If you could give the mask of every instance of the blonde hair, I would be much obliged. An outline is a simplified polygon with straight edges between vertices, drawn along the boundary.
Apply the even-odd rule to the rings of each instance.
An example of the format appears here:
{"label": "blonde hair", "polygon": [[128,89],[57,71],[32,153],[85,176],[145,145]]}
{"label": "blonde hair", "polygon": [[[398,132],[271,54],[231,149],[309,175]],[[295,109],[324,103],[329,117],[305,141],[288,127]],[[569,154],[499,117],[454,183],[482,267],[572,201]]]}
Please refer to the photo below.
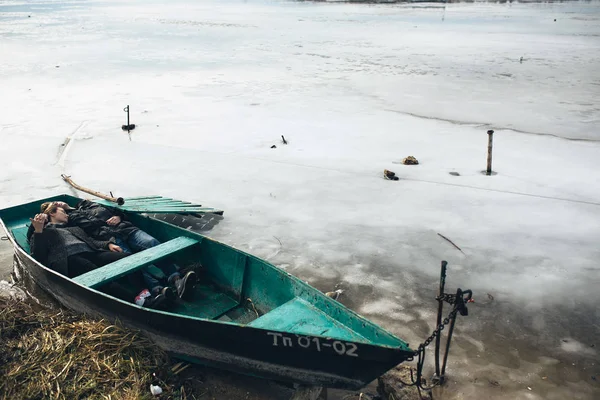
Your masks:
{"label": "blonde hair", "polygon": [[59,208],[56,202],[46,202],[41,205],[41,212],[48,215],[56,213],[57,209]]}
{"label": "blonde hair", "polygon": [[41,213],[45,213],[46,209],[54,203],[52,202],[43,202],[40,207],[40,211]]}

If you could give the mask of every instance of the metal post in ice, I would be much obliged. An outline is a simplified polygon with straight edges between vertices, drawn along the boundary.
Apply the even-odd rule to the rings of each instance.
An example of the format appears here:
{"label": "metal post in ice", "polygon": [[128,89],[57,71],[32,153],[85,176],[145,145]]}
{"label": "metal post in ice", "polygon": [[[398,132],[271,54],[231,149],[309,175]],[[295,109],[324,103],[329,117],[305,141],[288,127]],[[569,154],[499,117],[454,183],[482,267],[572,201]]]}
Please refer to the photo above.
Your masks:
{"label": "metal post in ice", "polygon": [[486,175],[491,175],[492,173],[492,155],[493,139],[493,135],[494,131],[493,130],[489,130],[487,131],[488,137],[488,149],[487,164]]}
{"label": "metal post in ice", "polygon": [[130,118],[129,109],[129,105],[127,105],[124,109],[124,110],[127,114],[127,129],[129,132],[130,128]]}

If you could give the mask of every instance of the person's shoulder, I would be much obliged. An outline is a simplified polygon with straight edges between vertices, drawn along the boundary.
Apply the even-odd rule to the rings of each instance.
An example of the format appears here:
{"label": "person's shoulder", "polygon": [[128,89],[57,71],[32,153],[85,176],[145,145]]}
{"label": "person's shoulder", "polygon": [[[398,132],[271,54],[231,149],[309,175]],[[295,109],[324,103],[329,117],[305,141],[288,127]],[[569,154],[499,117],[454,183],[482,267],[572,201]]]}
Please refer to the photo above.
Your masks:
{"label": "person's shoulder", "polygon": [[82,200],[77,203],[75,208],[78,209],[82,209],[98,207],[100,205],[90,200],[85,199],[83,200]]}

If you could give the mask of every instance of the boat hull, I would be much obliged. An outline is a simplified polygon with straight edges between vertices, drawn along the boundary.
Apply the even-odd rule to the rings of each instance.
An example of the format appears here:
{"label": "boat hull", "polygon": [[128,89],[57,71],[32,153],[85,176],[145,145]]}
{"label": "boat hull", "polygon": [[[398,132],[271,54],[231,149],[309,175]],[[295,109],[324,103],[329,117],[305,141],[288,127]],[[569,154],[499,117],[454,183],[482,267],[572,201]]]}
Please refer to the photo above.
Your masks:
{"label": "boat hull", "polygon": [[112,320],[118,319],[126,326],[139,330],[154,341],[157,346],[174,356],[184,360],[231,371],[269,379],[306,385],[348,389],[359,389],[398,364],[410,358],[412,353],[398,348],[372,345],[363,343],[332,340],[318,336],[300,335],[212,320],[203,320],[140,307],[117,299],[98,291],[81,285],[43,266],[13,242],[17,259],[36,284],[63,305],[77,312]]}

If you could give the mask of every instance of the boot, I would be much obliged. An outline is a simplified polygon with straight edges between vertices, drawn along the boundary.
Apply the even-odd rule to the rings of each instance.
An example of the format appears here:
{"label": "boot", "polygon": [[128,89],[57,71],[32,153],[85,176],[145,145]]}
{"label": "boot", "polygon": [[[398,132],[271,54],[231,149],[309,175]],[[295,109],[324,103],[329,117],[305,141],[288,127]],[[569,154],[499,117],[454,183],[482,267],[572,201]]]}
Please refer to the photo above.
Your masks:
{"label": "boot", "polygon": [[178,296],[182,299],[189,298],[193,291],[197,282],[197,274],[193,271],[189,271],[182,277],[176,277],[174,280],[174,285],[177,291]]}
{"label": "boot", "polygon": [[164,295],[167,301],[170,303],[176,300],[177,296],[174,289],[170,287],[166,287],[158,286],[154,288],[153,287],[152,294],[154,296]]}

